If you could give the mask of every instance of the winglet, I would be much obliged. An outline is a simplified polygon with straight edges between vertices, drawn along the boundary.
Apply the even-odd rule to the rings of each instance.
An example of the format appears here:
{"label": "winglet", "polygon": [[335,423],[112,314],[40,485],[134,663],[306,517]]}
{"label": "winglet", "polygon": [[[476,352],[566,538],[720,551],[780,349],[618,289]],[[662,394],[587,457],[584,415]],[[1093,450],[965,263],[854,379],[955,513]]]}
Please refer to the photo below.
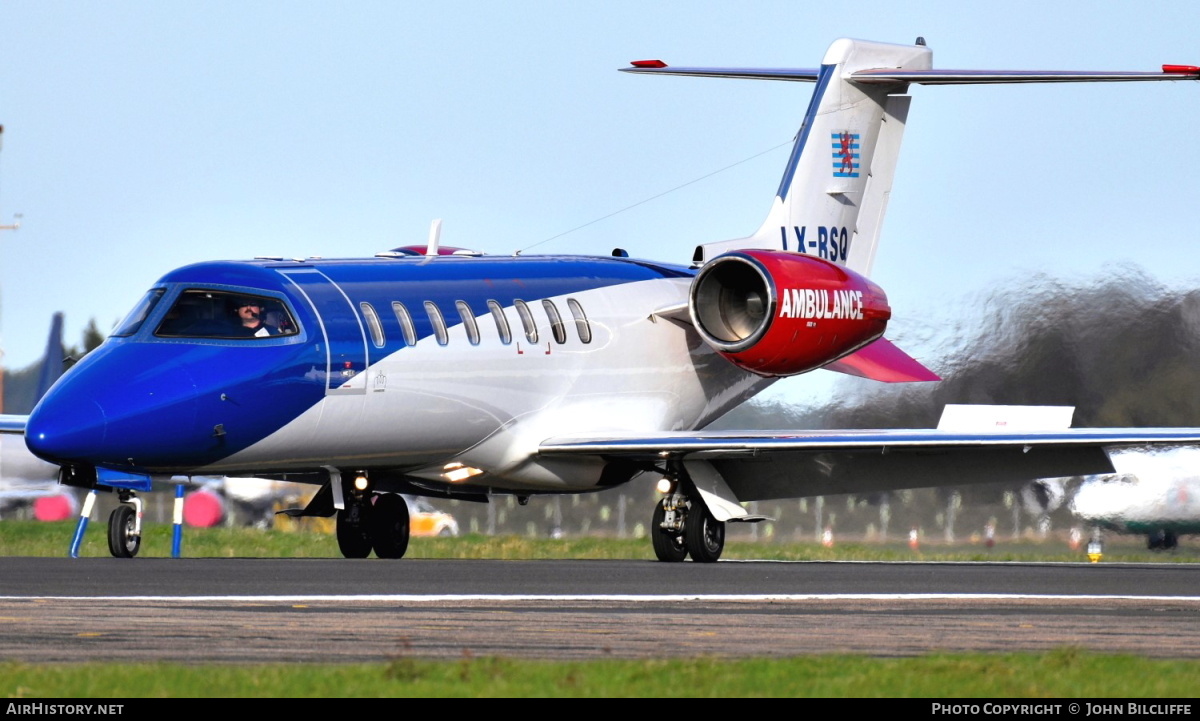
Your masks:
{"label": "winglet", "polygon": [[824,369],[883,382],[921,382],[942,380],[938,376],[886,339],[881,338],[869,345],[824,367]]}

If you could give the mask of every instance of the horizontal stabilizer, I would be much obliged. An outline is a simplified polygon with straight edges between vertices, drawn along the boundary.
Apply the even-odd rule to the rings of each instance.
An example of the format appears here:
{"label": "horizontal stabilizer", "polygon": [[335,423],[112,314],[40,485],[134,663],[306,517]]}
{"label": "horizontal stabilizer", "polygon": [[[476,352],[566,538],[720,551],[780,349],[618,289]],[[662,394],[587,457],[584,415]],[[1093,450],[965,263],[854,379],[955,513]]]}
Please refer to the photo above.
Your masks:
{"label": "horizontal stabilizer", "polygon": [[[1115,71],[1010,70],[899,69],[895,68],[861,69],[848,73],[848,80],[865,84],[891,84],[954,85],[1044,83],[1091,82],[1122,82],[1200,80],[1200,67],[1189,65],[1164,64],[1161,71]],[[664,64],[657,67],[636,66],[620,70],[628,73],[705,77],[817,82],[821,69],[685,67],[675,67]]]}
{"label": "horizontal stabilizer", "polygon": [[869,345],[824,367],[824,369],[883,382],[920,382],[942,380],[938,376],[886,339],[880,338]]}

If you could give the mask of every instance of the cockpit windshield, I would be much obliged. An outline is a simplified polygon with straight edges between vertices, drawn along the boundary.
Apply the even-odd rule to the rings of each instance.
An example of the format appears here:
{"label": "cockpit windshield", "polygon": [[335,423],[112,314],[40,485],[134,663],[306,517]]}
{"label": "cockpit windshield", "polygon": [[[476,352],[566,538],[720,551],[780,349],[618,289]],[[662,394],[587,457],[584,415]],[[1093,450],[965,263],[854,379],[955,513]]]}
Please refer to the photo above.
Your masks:
{"label": "cockpit windshield", "polygon": [[149,291],[130,312],[111,335],[119,337],[132,335],[137,332],[164,293],[164,289],[158,288]]}
{"label": "cockpit windshield", "polygon": [[155,332],[155,336],[227,339],[247,339],[295,335],[299,330],[286,307],[279,299],[240,293],[202,289],[188,289],[179,296]]}

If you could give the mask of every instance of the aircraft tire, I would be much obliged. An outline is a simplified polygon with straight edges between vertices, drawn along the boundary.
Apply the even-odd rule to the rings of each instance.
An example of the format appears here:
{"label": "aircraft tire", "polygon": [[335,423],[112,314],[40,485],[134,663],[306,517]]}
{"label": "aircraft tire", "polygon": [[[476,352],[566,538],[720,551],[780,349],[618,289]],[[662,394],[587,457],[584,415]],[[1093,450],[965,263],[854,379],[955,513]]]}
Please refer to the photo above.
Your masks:
{"label": "aircraft tire", "polygon": [[668,532],[661,528],[666,512],[664,508],[665,499],[657,503],[652,517],[651,534],[652,543],[657,559],[664,562],[681,562],[688,556],[688,550],[682,535],[677,535]]}
{"label": "aircraft tire", "polygon": [[1164,550],[1175,549],[1178,545],[1178,539],[1176,534],[1171,531],[1163,531],[1162,547]]}
{"label": "aircraft tire", "polygon": [[[368,533],[368,525],[365,521],[363,509],[359,508],[359,513],[353,515],[350,507],[337,511],[336,533],[339,549],[345,558],[367,558],[372,551],[372,543]],[[370,508],[364,504],[364,508]]]}
{"label": "aircraft tire", "polygon": [[717,521],[708,510],[701,503],[695,503],[690,510],[685,527],[685,538],[687,549],[694,562],[711,563],[718,560],[723,550],[725,535],[725,523]]}
{"label": "aircraft tire", "polygon": [[1174,532],[1163,529],[1159,529],[1149,533],[1147,537],[1147,548],[1150,550],[1169,550],[1177,547],[1178,543],[1177,535]]}
{"label": "aircraft tire", "polygon": [[392,494],[382,494],[377,497],[369,521],[370,538],[376,554],[380,559],[398,559],[403,557],[408,547],[410,535],[410,518],[407,504],[402,497]]}
{"label": "aircraft tire", "polygon": [[141,537],[132,533],[135,527],[136,511],[129,505],[121,504],[114,509],[110,515],[108,529],[108,542],[111,555],[118,558],[131,558],[137,555],[140,548]]}

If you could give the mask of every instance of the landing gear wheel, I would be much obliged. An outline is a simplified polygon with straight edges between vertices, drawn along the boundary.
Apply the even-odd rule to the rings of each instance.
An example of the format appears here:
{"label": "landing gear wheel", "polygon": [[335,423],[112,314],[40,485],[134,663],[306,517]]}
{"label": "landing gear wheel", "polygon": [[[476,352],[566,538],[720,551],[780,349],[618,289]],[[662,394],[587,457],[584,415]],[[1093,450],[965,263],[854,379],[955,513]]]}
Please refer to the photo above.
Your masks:
{"label": "landing gear wheel", "polygon": [[110,515],[108,529],[108,544],[111,555],[118,558],[132,558],[140,551],[141,536],[134,533],[136,525],[136,512],[131,506],[122,504],[116,507]]}
{"label": "landing gear wheel", "polygon": [[378,558],[385,559],[401,559],[407,550],[410,534],[410,518],[407,504],[402,497],[392,494],[384,494],[377,497],[369,521],[369,531],[372,545]]}
{"label": "landing gear wheel", "polygon": [[368,510],[370,506],[364,503],[357,503],[337,511],[336,533],[339,549],[345,558],[366,558],[370,554],[372,547],[371,539],[368,534]]}
{"label": "landing gear wheel", "polygon": [[717,521],[703,505],[695,503],[690,510],[685,525],[685,537],[687,549],[693,561],[705,563],[717,562],[723,550],[725,535],[725,523]]}
{"label": "landing gear wheel", "polygon": [[1177,537],[1174,532],[1163,529],[1158,529],[1148,534],[1148,541],[1147,546],[1149,550],[1169,550],[1177,547],[1178,543]]}
{"label": "landing gear wheel", "polygon": [[662,528],[666,513],[664,506],[666,499],[662,499],[655,507],[652,518],[651,533],[653,547],[658,560],[665,562],[681,562],[687,557],[688,549],[681,534],[673,533]]}

